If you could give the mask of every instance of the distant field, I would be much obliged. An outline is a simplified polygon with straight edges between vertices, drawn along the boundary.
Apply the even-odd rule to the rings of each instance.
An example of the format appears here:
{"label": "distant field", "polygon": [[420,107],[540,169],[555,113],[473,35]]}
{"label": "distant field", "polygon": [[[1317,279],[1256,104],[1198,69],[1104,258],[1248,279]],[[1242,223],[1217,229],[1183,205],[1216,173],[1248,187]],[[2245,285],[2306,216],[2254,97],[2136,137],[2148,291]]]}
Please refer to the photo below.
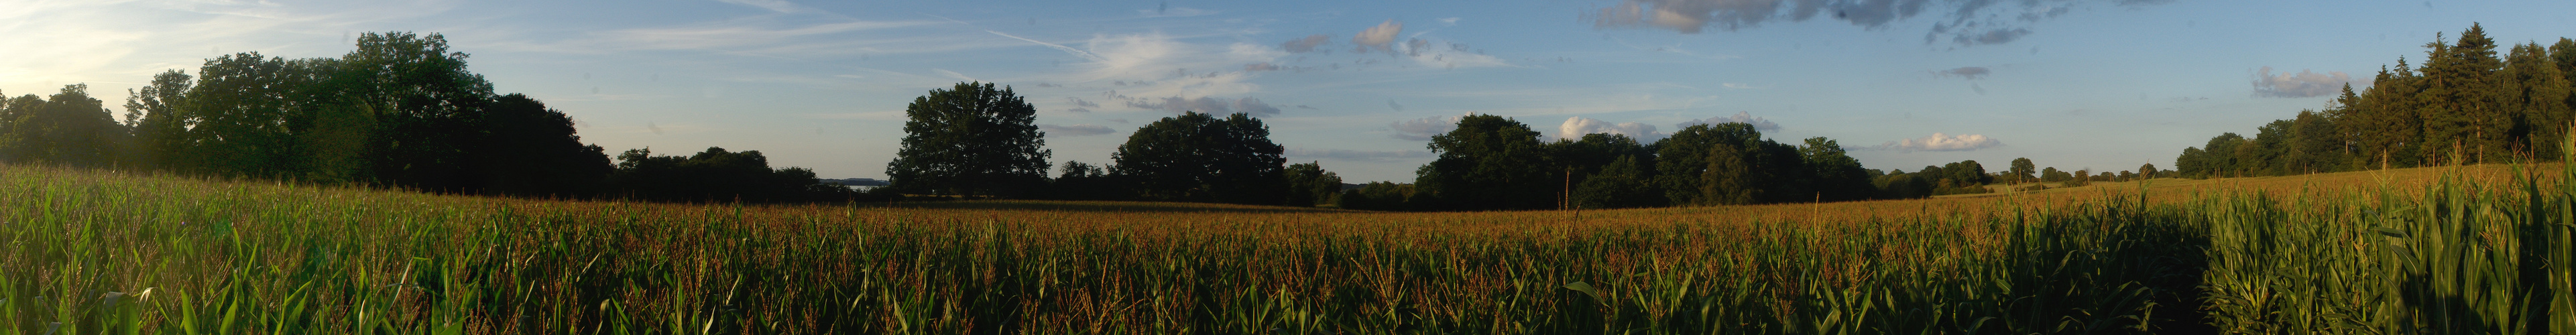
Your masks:
{"label": "distant field", "polygon": [[1807,333],[1972,332],[1976,333],[2485,331],[2524,329],[2569,333],[2571,304],[2566,264],[2576,196],[2553,183],[2569,173],[2556,166],[2489,166],[2254,178],[2098,183],[2094,186],[1897,201],[1618,210],[1420,213],[1175,203],[983,201],[774,206],[516,200],[15,166],[0,168],[0,333],[933,333]]}

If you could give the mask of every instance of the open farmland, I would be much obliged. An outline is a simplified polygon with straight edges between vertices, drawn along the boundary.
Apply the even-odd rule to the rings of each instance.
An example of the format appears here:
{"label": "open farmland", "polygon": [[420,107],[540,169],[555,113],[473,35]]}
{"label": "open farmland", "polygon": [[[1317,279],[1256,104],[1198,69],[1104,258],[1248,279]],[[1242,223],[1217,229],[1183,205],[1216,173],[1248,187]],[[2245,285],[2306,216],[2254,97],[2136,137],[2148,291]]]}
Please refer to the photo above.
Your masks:
{"label": "open farmland", "polygon": [[2491,165],[2259,178],[2108,183],[2027,193],[1896,201],[1595,211],[1391,213],[1205,204],[1037,201],[761,206],[519,200],[18,166],[0,167],[0,290],[0,333],[1339,333],[1907,333],[2299,332],[2571,332],[2568,260],[2576,194],[2558,185],[2560,167]]}

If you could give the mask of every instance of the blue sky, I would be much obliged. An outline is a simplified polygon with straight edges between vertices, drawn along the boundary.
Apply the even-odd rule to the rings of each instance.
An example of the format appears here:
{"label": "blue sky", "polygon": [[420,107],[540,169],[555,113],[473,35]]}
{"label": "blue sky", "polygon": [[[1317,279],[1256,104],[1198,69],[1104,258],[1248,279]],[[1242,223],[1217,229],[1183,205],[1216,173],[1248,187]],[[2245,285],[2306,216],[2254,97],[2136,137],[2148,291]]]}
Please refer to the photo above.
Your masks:
{"label": "blue sky", "polygon": [[340,56],[356,33],[374,31],[440,32],[503,92],[525,93],[577,118],[584,139],[615,151],[645,147],[676,155],[715,146],[765,152],[775,165],[809,167],[828,178],[879,177],[897,149],[905,104],[929,90],[972,79],[1009,85],[1038,107],[1054,161],[1104,162],[1134,128],[1182,110],[1248,112],[1265,120],[1292,162],[1317,161],[1351,181],[1410,181],[1415,168],[1433,158],[1421,139],[1466,112],[1510,116],[1548,135],[1617,132],[1653,139],[1691,122],[1753,121],[1772,139],[1791,143],[1816,135],[1838,140],[1869,168],[1905,170],[1971,158],[1994,168],[2018,156],[2061,169],[2130,170],[2145,162],[2168,168],[2180,149],[2326,104],[2322,90],[2348,81],[2358,86],[2401,56],[2420,61],[2424,44],[2478,22],[2502,42],[2552,42],[2576,29],[2576,1],[1864,0],[1226,1],[805,1],[783,0],[475,1],[0,1],[0,93],[47,95],[65,84],[85,83],[112,107],[159,70],[196,68],[206,57],[248,51],[291,58]]}

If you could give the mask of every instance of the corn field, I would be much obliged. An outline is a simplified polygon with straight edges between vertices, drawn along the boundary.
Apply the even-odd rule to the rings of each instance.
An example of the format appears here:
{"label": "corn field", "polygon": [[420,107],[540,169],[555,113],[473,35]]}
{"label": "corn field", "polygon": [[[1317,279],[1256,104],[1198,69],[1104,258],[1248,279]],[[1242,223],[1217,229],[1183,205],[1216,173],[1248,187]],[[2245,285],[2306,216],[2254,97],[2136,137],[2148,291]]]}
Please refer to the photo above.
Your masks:
{"label": "corn field", "polygon": [[2576,169],[2483,179],[2448,171],[2421,186],[2313,185],[2296,192],[2217,190],[2187,194],[2105,190],[2071,201],[2006,196],[1979,205],[1825,213],[1827,206],[1774,208],[1812,215],[1732,215],[1728,208],[1561,212],[1391,213],[1193,204],[1032,202],[762,206],[503,199],[23,166],[0,167],[0,334],[491,333],[666,334],[854,333],[859,334],[1133,334],[2094,333],[2289,333],[2576,334],[2576,291],[2569,281],[2576,187],[2559,182]]}

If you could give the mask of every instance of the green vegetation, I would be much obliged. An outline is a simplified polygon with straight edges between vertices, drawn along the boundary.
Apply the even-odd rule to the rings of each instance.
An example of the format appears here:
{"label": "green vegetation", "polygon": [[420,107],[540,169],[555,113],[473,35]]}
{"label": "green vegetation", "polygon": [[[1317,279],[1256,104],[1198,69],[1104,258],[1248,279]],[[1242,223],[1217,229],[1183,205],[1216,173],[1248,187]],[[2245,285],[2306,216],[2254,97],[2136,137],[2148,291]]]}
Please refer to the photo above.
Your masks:
{"label": "green vegetation", "polygon": [[[1291,193],[1288,177],[1282,170],[1284,147],[1268,140],[1269,130],[1264,123],[1243,113],[1235,113],[1221,119],[1209,114],[1185,112],[1179,116],[1163,118],[1138,129],[1112,155],[1115,164],[1110,175],[1125,179],[1139,198],[1162,201],[1194,201],[1273,205],[1280,204]],[[1323,173],[1319,165],[1314,165],[1311,174]],[[1312,192],[1314,185],[1307,185],[1306,192]]]}
{"label": "green vegetation", "polygon": [[1045,176],[1051,151],[1044,149],[1043,133],[1034,124],[1036,110],[1007,87],[997,89],[992,83],[960,83],[949,89],[935,89],[911,103],[906,110],[905,135],[896,159],[889,163],[886,171],[895,189],[913,192],[973,196],[1025,197],[1040,191],[1047,181]]}
{"label": "green vegetation", "polygon": [[2427,50],[2420,67],[2412,66],[2401,56],[2393,69],[2384,67],[2366,89],[2357,91],[2349,85],[2323,111],[2302,111],[2293,118],[2262,124],[2252,138],[2230,132],[2213,137],[2203,146],[2184,149],[2173,165],[2183,175],[2196,178],[2266,176],[2471,163],[2556,159],[2563,152],[2559,140],[2576,118],[2576,87],[2576,40],[2561,38],[2547,48],[2536,42],[2513,45],[2499,58],[2497,41],[2487,37],[2481,26],[2472,24],[2453,41],[2436,40],[2424,45]]}
{"label": "green vegetation", "polygon": [[1736,207],[1589,212],[1389,213],[1167,203],[979,202],[907,204],[903,207],[701,205],[513,200],[259,182],[229,182],[27,166],[0,167],[0,199],[0,242],[0,333],[1044,333],[1308,332],[1383,333],[2198,332],[2212,328],[2254,332],[2567,333],[2568,287],[2576,188],[2525,173],[2508,183],[2474,182],[2454,172],[2430,188],[2316,189],[2297,194],[2217,192],[2175,201],[2114,194],[2060,205],[2036,198],[1996,197],[1980,210],[1932,209],[1782,220],[1707,213]]}
{"label": "green vegetation", "polygon": [[355,50],[336,58],[287,59],[250,52],[207,58],[194,77],[179,69],[159,73],[127,100],[122,124],[81,84],[67,85],[52,96],[25,95],[0,101],[0,163],[156,171],[223,178],[245,178],[339,185],[367,185],[446,193],[555,198],[621,197],[640,200],[688,201],[743,199],[754,201],[848,201],[861,196],[845,188],[820,186],[808,169],[772,169],[756,150],[733,153],[714,148],[693,157],[649,157],[650,149],[633,149],[614,165],[604,148],[583,143],[570,116],[524,94],[497,94],[483,77],[467,70],[464,53],[451,51],[441,34],[371,33],[357,35]]}

